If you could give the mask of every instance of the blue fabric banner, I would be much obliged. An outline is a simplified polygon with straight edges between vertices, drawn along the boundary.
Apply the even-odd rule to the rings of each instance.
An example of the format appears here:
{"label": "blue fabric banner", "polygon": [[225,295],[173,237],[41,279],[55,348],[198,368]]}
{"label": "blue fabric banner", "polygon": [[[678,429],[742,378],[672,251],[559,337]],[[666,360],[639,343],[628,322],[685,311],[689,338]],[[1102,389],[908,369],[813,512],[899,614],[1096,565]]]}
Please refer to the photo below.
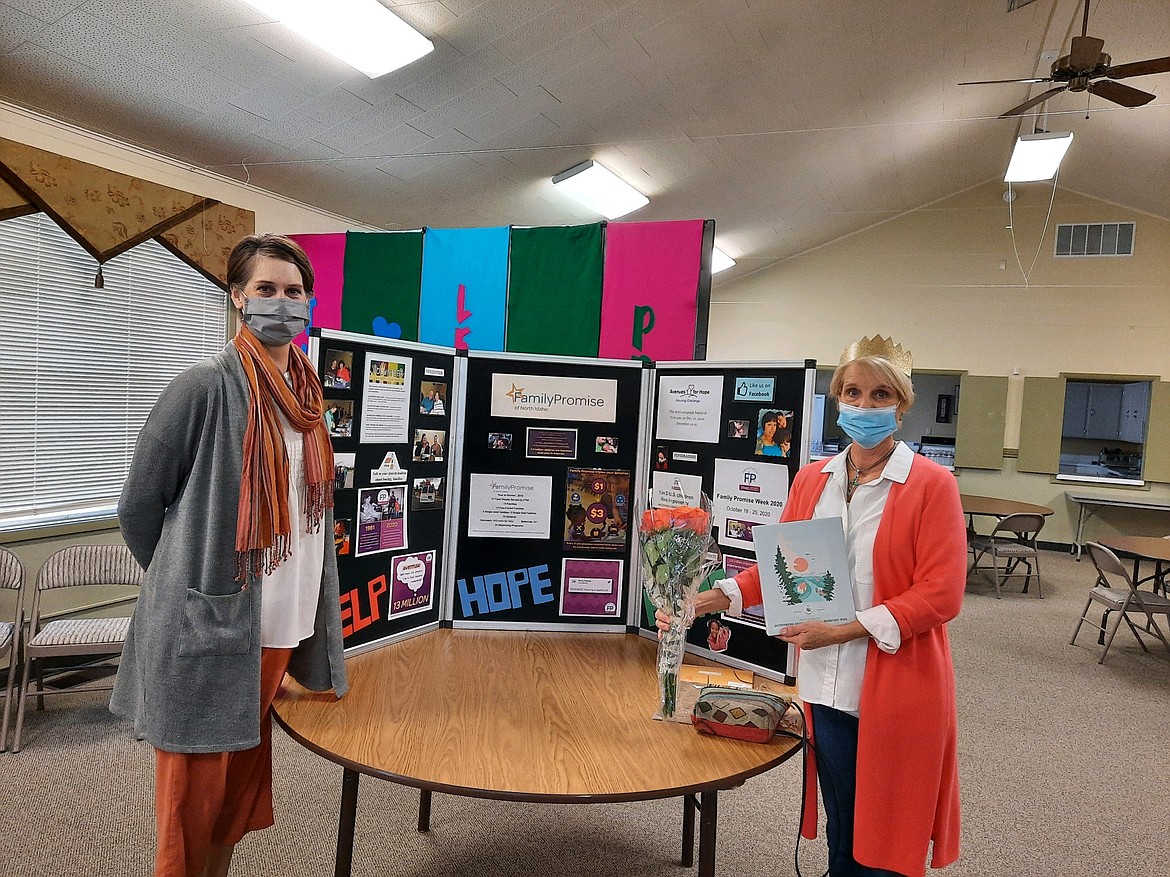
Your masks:
{"label": "blue fabric banner", "polygon": [[423,241],[422,274],[418,338],[420,342],[459,348],[492,351],[504,350],[510,227],[426,229]]}

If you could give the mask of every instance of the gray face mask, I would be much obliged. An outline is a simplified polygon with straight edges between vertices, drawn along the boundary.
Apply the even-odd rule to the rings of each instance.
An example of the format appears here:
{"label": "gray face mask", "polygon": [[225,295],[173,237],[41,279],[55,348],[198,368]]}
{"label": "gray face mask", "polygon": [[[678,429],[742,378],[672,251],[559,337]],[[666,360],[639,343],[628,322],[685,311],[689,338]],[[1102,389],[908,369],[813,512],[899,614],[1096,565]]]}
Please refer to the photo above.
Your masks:
{"label": "gray face mask", "polygon": [[273,347],[282,346],[289,343],[307,328],[310,317],[310,306],[308,301],[295,301],[285,298],[256,298],[246,298],[242,312],[244,325],[263,343]]}

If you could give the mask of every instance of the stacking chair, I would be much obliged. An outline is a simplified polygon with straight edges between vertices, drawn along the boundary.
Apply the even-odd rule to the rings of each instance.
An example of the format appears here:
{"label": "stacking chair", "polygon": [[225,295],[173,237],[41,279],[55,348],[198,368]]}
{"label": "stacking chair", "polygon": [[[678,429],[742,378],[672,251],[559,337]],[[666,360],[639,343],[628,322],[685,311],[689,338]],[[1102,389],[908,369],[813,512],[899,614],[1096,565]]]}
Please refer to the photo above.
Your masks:
{"label": "stacking chair", "polygon": [[[1118,628],[1124,620],[1144,651],[1149,651],[1141,635],[1150,635],[1160,640],[1170,653],[1170,642],[1156,620],[1156,616],[1163,615],[1170,624],[1170,598],[1138,589],[1125,567],[1112,551],[1099,543],[1089,542],[1086,546],[1097,572],[1097,578],[1069,644],[1074,644],[1082,624],[1086,623],[1106,634],[1103,651],[1098,663],[1103,663]],[[1087,618],[1093,602],[1103,604],[1105,611],[1100,626]],[[1117,618],[1110,627],[1107,622],[1108,612],[1117,612]],[[1137,625],[1130,619],[1131,614],[1145,620],[1143,624]]]}
{"label": "stacking chair", "polygon": [[990,558],[990,568],[994,577],[997,599],[1001,597],[1000,590],[1003,580],[1015,577],[1024,577],[1023,593],[1027,593],[1031,578],[1035,577],[1038,596],[1042,597],[1037,537],[1045,522],[1044,515],[1031,513],[1016,513],[1001,518],[989,535],[973,535],[971,542],[972,563],[968,575],[980,568],[980,560]]}
{"label": "stacking chair", "polygon": [[0,591],[12,590],[16,592],[16,602],[13,622],[0,621],[0,659],[7,662],[3,717],[0,727],[0,752],[5,751],[7,744],[8,732],[15,681],[19,669],[20,637],[23,624],[24,570],[18,558],[6,549],[0,548]]}
{"label": "stacking chair", "polygon": [[[52,657],[67,656],[78,658],[82,666],[111,661],[121,655],[130,621],[130,617],[68,618],[41,623],[41,598],[43,593],[50,590],[101,585],[142,585],[143,572],[125,545],[74,545],[60,550],[49,557],[38,571],[31,609],[27,639],[24,644],[22,679],[18,702],[13,751],[20,752],[23,722],[29,690],[32,664]],[[39,709],[43,709],[44,695],[77,693],[77,689],[44,690],[43,665],[39,663],[35,685]],[[109,690],[110,685],[88,685],[85,690]]]}

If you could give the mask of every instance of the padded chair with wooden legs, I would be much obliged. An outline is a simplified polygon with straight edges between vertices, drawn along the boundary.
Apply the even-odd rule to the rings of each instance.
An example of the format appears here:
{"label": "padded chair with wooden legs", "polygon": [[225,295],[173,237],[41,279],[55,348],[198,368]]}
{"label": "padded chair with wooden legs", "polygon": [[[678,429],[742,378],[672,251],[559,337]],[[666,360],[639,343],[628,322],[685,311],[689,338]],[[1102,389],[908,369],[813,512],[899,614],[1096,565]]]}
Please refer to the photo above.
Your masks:
{"label": "padded chair with wooden legs", "polygon": [[[1170,653],[1170,641],[1157,622],[1156,616],[1163,615],[1170,625],[1170,598],[1138,589],[1126,568],[1112,551],[1099,543],[1089,542],[1086,546],[1097,572],[1097,578],[1070,640],[1073,645],[1082,625],[1086,624],[1106,634],[1103,650],[1098,663],[1103,663],[1115,635],[1123,620],[1132,632],[1144,651],[1149,651],[1141,636],[1148,635],[1160,640]],[[1106,608],[1100,625],[1087,618],[1094,601]],[[1115,612],[1118,616],[1110,627],[1106,619],[1110,612]],[[1131,619],[1131,614],[1145,620],[1143,625],[1135,625]]]}
{"label": "padded chair with wooden legs", "polygon": [[[29,690],[32,664],[38,662],[36,689],[39,709],[43,709],[45,695],[78,693],[83,689],[69,688],[45,691],[41,661],[46,658],[65,656],[79,658],[82,665],[107,662],[121,655],[130,622],[130,617],[88,617],[53,620],[41,626],[41,595],[49,590],[100,585],[122,585],[141,586],[144,573],[125,545],[75,545],[58,550],[45,561],[37,575],[30,616],[28,636],[24,646],[22,679],[18,703],[13,752],[20,752],[22,730]],[[86,685],[84,691],[109,690],[112,685]]]}
{"label": "padded chair with wooden legs", "polygon": [[[1016,513],[999,520],[989,535],[974,535],[971,541],[972,562],[968,575],[979,569],[980,560],[986,557],[991,559],[990,568],[994,577],[997,600],[1000,596],[1001,583],[1006,579],[1024,577],[1023,592],[1027,594],[1031,578],[1035,577],[1038,597],[1042,597],[1039,556],[1037,541],[1038,534],[1043,527],[1045,519],[1043,515],[1031,513]],[[1025,566],[1025,573],[1019,570]]]}
{"label": "padded chair with wooden legs", "polygon": [[20,639],[23,626],[24,570],[18,558],[8,550],[0,548],[0,591],[13,589],[16,593],[16,602],[13,622],[0,621],[0,659],[7,659],[5,696],[2,725],[0,725],[0,753],[6,750],[15,680],[19,671]]}

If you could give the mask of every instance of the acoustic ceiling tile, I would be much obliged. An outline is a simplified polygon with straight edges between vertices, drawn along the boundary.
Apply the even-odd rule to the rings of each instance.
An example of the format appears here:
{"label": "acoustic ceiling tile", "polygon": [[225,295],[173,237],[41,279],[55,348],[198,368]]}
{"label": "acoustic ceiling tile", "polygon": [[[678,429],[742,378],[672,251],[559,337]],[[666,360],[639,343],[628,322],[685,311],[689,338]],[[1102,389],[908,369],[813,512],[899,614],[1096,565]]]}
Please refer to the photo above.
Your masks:
{"label": "acoustic ceiling tile", "polygon": [[417,108],[396,96],[394,100],[360,113],[338,124],[315,134],[314,139],[343,153],[348,154],[366,151],[366,145],[409,120],[417,116],[421,112]]}
{"label": "acoustic ceiling tile", "polygon": [[57,102],[68,96],[71,90],[93,80],[94,68],[74,58],[62,55],[35,43],[27,42],[0,57],[0,92],[7,96],[14,96],[30,87],[43,89],[49,83],[52,87],[51,97]]}
{"label": "acoustic ceiling tile", "polygon": [[[286,149],[292,148],[309,140],[317,133],[324,129],[325,125],[298,111],[282,115],[270,120],[265,118],[252,129],[251,133]],[[319,143],[315,147],[323,150],[328,148]],[[335,149],[328,151],[336,153]]]}
{"label": "acoustic ceiling tile", "polygon": [[387,4],[395,15],[428,38],[457,20],[457,15],[439,0],[410,0],[410,2],[395,3],[391,2]]}
{"label": "acoustic ceiling tile", "polygon": [[[193,33],[220,34],[246,29],[269,20],[268,16],[241,0],[149,0],[149,4],[156,14]],[[142,0],[130,0],[133,6],[141,8]]]}
{"label": "acoustic ceiling tile", "polygon": [[116,70],[126,57],[119,29],[105,20],[91,16],[80,10],[68,15],[43,30],[32,41],[44,48],[65,57],[83,59],[88,66],[105,70]]}
{"label": "acoustic ceiling tile", "polygon": [[459,15],[442,28],[442,37],[463,53],[472,54],[492,42],[524,25],[547,10],[549,5],[548,0],[495,0],[495,2],[481,4]]}
{"label": "acoustic ceiling tile", "polygon": [[[657,0],[657,2],[642,2],[625,4],[595,24],[594,29],[604,38],[608,40],[618,33],[629,33],[639,36],[672,21],[690,9],[697,8],[709,10],[709,5],[701,0]],[[709,21],[708,25],[717,25],[717,18],[713,21]]]}
{"label": "acoustic ceiling tile", "polygon": [[[489,0],[441,0],[442,4],[456,16],[460,16],[465,15]],[[391,4],[395,6],[405,5],[415,1],[413,0],[390,0]]]}
{"label": "acoustic ceiling tile", "polygon": [[0,53],[11,51],[24,42],[32,40],[46,28],[43,21],[0,2]]}
{"label": "acoustic ceiling tile", "polygon": [[47,24],[52,24],[74,12],[83,0],[4,0],[4,4],[24,14]]}
{"label": "acoustic ceiling tile", "polygon": [[245,33],[250,39],[295,62],[308,64],[327,63],[327,59],[336,61],[331,55],[281,22],[275,21],[267,21],[244,29]]}
{"label": "acoustic ceiling tile", "polygon": [[366,157],[339,155],[334,161],[330,162],[331,166],[339,172],[350,178],[357,179],[376,176],[390,178],[381,170],[381,166],[386,164],[386,159],[380,156],[372,157]]}
{"label": "acoustic ceiling tile", "polygon": [[[517,99],[495,110],[468,121],[460,126],[460,131],[481,145],[490,144],[512,146],[541,146],[540,136],[557,132],[556,124],[533,109],[533,105],[522,97]],[[521,135],[521,126],[525,126],[525,131]]]}
{"label": "acoustic ceiling tile", "polygon": [[471,57],[459,55],[406,87],[397,89],[397,93],[407,100],[425,110],[430,110],[470,90],[480,81],[491,77],[508,66],[509,62],[490,46]]}
{"label": "acoustic ceiling tile", "polygon": [[208,47],[194,58],[199,64],[244,87],[251,87],[257,82],[268,78],[286,75],[298,66],[298,60],[286,56],[251,38],[246,28],[205,35],[202,45]]}
{"label": "acoustic ceiling tile", "polygon": [[163,8],[153,4],[146,7],[138,0],[85,0],[74,4],[79,10],[83,7],[86,14],[126,28],[132,28],[144,30],[169,28],[174,20]]}
{"label": "acoustic ceiling tile", "polygon": [[311,98],[308,94],[280,79],[270,79],[256,84],[248,90],[240,92],[229,100],[232,105],[263,118],[276,120],[290,113],[299,112],[301,108]]}
{"label": "acoustic ceiling tile", "polygon": [[193,109],[211,113],[217,111],[228,113],[239,109],[231,103],[242,92],[241,87],[234,82],[205,67],[194,66],[187,73],[167,82],[157,84],[158,91],[176,102]]}
{"label": "acoustic ceiling tile", "polygon": [[422,114],[411,120],[411,124],[432,136],[439,136],[454,129],[461,130],[474,119],[485,114],[489,114],[517,100],[515,94],[493,78],[481,81],[456,98]]}
{"label": "acoustic ceiling tile", "polygon": [[347,120],[372,110],[374,106],[343,87],[334,87],[323,93],[306,101],[300,106],[299,110],[328,128],[342,123]]}
{"label": "acoustic ceiling tile", "polygon": [[600,17],[596,6],[583,2],[563,4],[548,10],[502,35],[492,42],[493,47],[512,62],[517,63],[533,57],[547,50],[549,46],[567,37],[571,39],[592,25]]}
{"label": "acoustic ceiling tile", "polygon": [[[591,29],[587,29],[560,40],[516,66],[519,70],[532,69],[540,82],[553,82],[566,77],[593,79],[603,75],[611,59],[611,52],[599,35]],[[506,84],[510,84],[507,79],[501,78]]]}
{"label": "acoustic ceiling tile", "polygon": [[395,127],[365,144],[354,154],[361,156],[382,156],[384,164],[421,147],[429,142],[432,138],[420,131],[407,124],[403,124]]}

